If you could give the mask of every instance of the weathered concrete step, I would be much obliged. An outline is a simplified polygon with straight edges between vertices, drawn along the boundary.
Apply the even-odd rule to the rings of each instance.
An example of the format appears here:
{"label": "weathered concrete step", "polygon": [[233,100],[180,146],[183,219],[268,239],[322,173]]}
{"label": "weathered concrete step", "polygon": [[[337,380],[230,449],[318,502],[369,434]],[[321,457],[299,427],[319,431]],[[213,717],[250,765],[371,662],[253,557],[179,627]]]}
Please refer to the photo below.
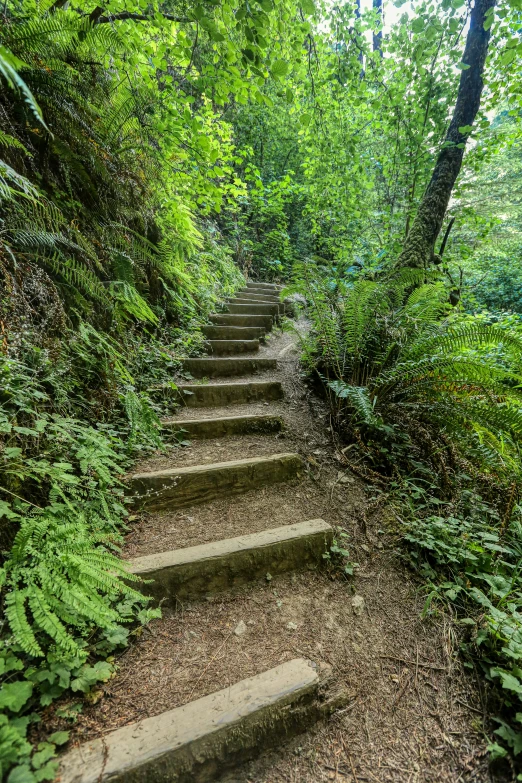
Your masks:
{"label": "weathered concrete step", "polygon": [[199,357],[184,360],[183,367],[190,372],[193,377],[202,378],[209,377],[222,377],[241,376],[253,372],[272,370],[277,369],[277,360],[273,358],[231,358],[211,357],[205,358]]}
{"label": "weathered concrete step", "polygon": [[61,783],[191,783],[208,783],[227,770],[258,755],[263,750],[276,745],[305,730],[318,720],[327,716],[346,702],[346,694],[333,690],[330,667],[324,665],[317,667],[301,658],[292,660],[178,708],[124,727],[82,745],[66,754],[61,763],[59,777]]}
{"label": "weathered concrete step", "polygon": [[274,302],[278,303],[281,301],[279,295],[274,293],[268,292],[259,291],[255,289],[248,289],[236,293],[233,298],[236,299],[256,300]]}
{"label": "weathered concrete step", "polygon": [[169,420],[162,422],[163,429],[174,432],[183,431],[189,438],[206,439],[252,433],[273,433],[281,431],[283,427],[283,421],[280,416],[272,415],[244,415],[236,416],[187,420]]}
{"label": "weathered concrete step", "polygon": [[204,335],[210,340],[258,340],[263,343],[265,339],[265,329],[258,327],[214,326],[204,326],[202,329]]}
{"label": "weathered concrete step", "polygon": [[135,506],[159,509],[165,508],[173,509],[208,502],[218,497],[235,496],[259,487],[271,485],[295,478],[303,468],[301,457],[294,453],[285,453],[264,457],[257,457],[212,464],[170,469],[131,475],[129,482],[129,490]]}
{"label": "weathered concrete step", "polygon": [[207,407],[224,407],[228,405],[273,401],[282,399],[284,395],[281,383],[276,381],[267,382],[244,382],[220,384],[185,384],[178,387],[178,400],[186,406],[192,408]]}
{"label": "weathered concrete step", "polygon": [[227,306],[232,305],[239,305],[243,306],[252,305],[267,305],[270,307],[277,307],[277,315],[282,316],[285,312],[286,307],[285,303],[276,301],[272,302],[264,300],[245,299],[239,298],[235,298],[227,300]]}
{"label": "weathered concrete step", "polygon": [[166,598],[168,603],[175,605],[177,599],[193,599],[233,589],[252,581],[265,578],[268,571],[272,575],[295,570],[304,570],[317,567],[324,563],[324,556],[333,540],[333,529],[320,518],[260,532],[197,546],[145,556],[131,560],[129,564],[131,572],[154,582],[143,585],[143,591],[159,600]]}
{"label": "weathered concrete step", "polygon": [[238,327],[261,327],[267,331],[272,329],[274,320],[272,315],[262,315],[221,313],[219,314],[211,314],[210,319],[214,324],[219,325]]}
{"label": "weathered concrete step", "polygon": [[247,281],[246,286],[248,288],[265,288],[271,290],[281,290],[283,286],[277,284],[258,281]]}
{"label": "weathered concrete step", "polygon": [[210,340],[206,342],[206,345],[208,352],[214,355],[225,355],[255,352],[259,350],[259,340],[232,340]]}
{"label": "weathered concrete step", "polygon": [[227,312],[232,314],[249,315],[270,315],[277,318],[279,314],[279,305],[266,303],[261,304],[243,303],[227,303]]}

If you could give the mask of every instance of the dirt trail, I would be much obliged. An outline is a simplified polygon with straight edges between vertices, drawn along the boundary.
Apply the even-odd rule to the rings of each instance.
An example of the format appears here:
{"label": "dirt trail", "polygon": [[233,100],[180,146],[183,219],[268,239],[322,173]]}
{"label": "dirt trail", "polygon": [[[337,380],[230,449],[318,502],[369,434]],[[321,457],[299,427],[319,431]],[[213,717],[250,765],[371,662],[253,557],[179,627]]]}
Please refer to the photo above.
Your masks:
{"label": "dirt trail", "polygon": [[169,609],[119,658],[119,675],[104,688],[103,697],[79,717],[73,739],[82,741],[180,705],[298,656],[332,665],[334,678],[348,690],[349,702],[326,722],[291,742],[228,774],[226,780],[244,783],[317,783],[321,781],[434,782],[438,781],[489,781],[482,725],[482,711],[475,687],[460,669],[449,625],[443,621],[420,622],[423,598],[407,569],[400,562],[384,517],[367,514],[369,495],[358,479],[342,474],[330,439],[328,412],[301,379],[295,334],[275,332],[261,351],[264,356],[278,356],[278,371],[256,375],[254,380],[280,379],[286,393],[282,401],[219,409],[183,410],[178,419],[259,412],[281,413],[285,422],[284,434],[247,435],[202,441],[155,456],[138,467],[143,471],[168,466],[187,466],[292,451],[302,454],[307,470],[299,480],[168,513],[142,514],[129,532],[125,556],[134,557],[263,530],[319,517],[348,533],[351,559],[360,565],[349,581],[328,565],[322,572],[294,573],[252,584],[233,595],[227,594]]}

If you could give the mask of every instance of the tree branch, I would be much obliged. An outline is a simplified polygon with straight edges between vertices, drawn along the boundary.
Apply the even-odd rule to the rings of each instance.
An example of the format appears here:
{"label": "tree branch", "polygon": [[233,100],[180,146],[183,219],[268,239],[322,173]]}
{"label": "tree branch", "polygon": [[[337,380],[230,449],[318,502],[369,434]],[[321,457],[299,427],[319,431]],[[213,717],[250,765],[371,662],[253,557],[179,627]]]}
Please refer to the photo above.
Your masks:
{"label": "tree branch", "polygon": [[[122,12],[103,16],[99,16],[93,19],[93,15],[98,11],[98,8],[92,12],[90,16],[94,24],[101,24],[110,23],[116,21],[130,20],[139,21],[155,21],[151,17],[144,14],[129,12]],[[163,13],[162,15],[165,19],[181,23],[188,23],[192,24],[196,23],[196,20],[185,17],[179,17],[169,14]]]}
{"label": "tree branch", "polygon": [[442,258],[450,232],[453,226],[455,221],[455,217],[452,217],[446,229],[443,240],[440,247],[439,253],[439,257]]}

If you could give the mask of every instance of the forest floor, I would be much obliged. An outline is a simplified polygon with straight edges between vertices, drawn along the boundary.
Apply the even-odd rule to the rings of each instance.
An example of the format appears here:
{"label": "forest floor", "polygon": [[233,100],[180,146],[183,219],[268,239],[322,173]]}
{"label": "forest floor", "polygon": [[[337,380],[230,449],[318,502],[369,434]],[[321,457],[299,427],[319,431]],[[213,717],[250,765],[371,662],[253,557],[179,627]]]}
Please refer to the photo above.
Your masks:
{"label": "forest floor", "polygon": [[[197,417],[261,412],[282,413],[286,428],[285,433],[234,437],[203,441],[153,456],[140,469],[208,463],[292,451],[302,454],[307,467],[302,479],[170,513],[143,514],[134,522],[126,540],[126,558],[202,543],[320,517],[348,534],[351,559],[359,564],[354,578],[347,578],[331,565],[320,572],[295,573],[253,584],[237,593],[163,609],[163,618],[154,622],[119,658],[119,674],[96,695],[97,703],[83,709],[73,730],[73,741],[84,741],[130,723],[175,707],[299,656],[331,665],[336,682],[348,692],[348,702],[326,722],[227,776],[226,781],[243,783],[317,783],[324,781],[404,783],[493,780],[488,770],[483,709],[478,685],[460,666],[452,624],[444,617],[420,621],[424,598],[417,580],[401,561],[387,511],[372,504],[372,493],[356,478],[342,472],[329,431],[328,410],[306,385],[299,370],[297,338],[293,333],[274,333],[259,354],[278,357],[278,373],[258,374],[255,379],[276,378],[284,385],[285,398],[278,402],[197,411]],[[351,604],[356,595],[364,600],[362,612]],[[178,418],[193,417],[196,412],[184,410]],[[60,721],[49,714],[49,720],[60,727]]]}

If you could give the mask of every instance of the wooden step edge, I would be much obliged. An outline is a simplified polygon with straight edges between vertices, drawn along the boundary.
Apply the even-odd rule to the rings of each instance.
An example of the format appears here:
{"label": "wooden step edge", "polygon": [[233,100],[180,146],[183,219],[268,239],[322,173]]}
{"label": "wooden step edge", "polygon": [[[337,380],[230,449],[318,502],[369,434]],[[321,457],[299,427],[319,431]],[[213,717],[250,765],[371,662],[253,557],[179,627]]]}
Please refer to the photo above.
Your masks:
{"label": "wooden step edge", "polygon": [[209,502],[214,499],[238,495],[259,487],[272,485],[298,477],[303,469],[303,459],[296,453],[282,453],[264,457],[257,457],[238,460],[179,468],[174,468],[135,474],[128,478],[128,492],[136,508],[173,509]]}
{"label": "wooden step edge", "polygon": [[253,301],[267,301],[271,303],[280,303],[281,301],[279,294],[261,291],[259,293],[252,289],[247,289],[249,290],[236,292],[229,300],[245,299]]}
{"label": "wooden step edge", "polygon": [[247,281],[245,285],[248,288],[255,288],[259,287],[279,290],[285,287],[279,284],[262,282],[260,281]]}
{"label": "wooden step edge", "polygon": [[203,334],[210,340],[218,340],[222,339],[229,340],[257,340],[262,341],[265,337],[265,330],[261,327],[221,326],[213,324],[202,327]]}
{"label": "wooden step edge", "polygon": [[235,353],[254,353],[259,350],[259,340],[205,340],[205,346],[208,352],[214,356],[228,356]]}
{"label": "wooden step edge", "polygon": [[69,752],[62,758],[59,773],[60,783],[196,783],[208,783],[227,770],[298,734],[346,703],[347,695],[342,691],[335,691],[330,667],[298,658],[170,711],[131,724],[86,743]]}
{"label": "wooden step edge", "polygon": [[316,519],[192,547],[143,556],[129,561],[130,572],[152,581],[142,586],[143,592],[159,600],[166,599],[168,604],[175,606],[177,600],[200,598],[235,589],[253,581],[264,579],[269,572],[272,576],[296,570],[305,570],[320,567],[333,539],[333,528],[322,519]]}
{"label": "wooden step edge", "polygon": [[280,381],[239,381],[230,383],[183,384],[178,386],[176,390],[172,390],[172,394],[183,406],[192,408],[207,407],[223,407],[227,405],[246,404],[251,404],[259,402],[268,402],[282,399],[285,395]]}
{"label": "wooden step edge", "polygon": [[254,372],[272,370],[277,369],[277,358],[235,357],[220,357],[201,357],[186,359],[183,365],[194,377],[222,377],[239,376]]}
{"label": "wooden step edge", "polygon": [[272,304],[263,304],[247,303],[243,304],[239,303],[228,303],[226,307],[225,313],[233,315],[235,314],[240,315],[269,315],[277,318],[279,315],[279,304],[276,303]]}
{"label": "wooden step edge", "polygon": [[220,325],[244,327],[260,327],[268,331],[272,330],[274,323],[274,317],[271,315],[260,315],[229,313],[216,313],[210,315],[210,319],[214,325]]}
{"label": "wooden step edge", "polygon": [[280,416],[259,414],[255,415],[246,415],[186,420],[166,420],[161,423],[164,431],[174,433],[180,433],[185,437],[199,439],[205,439],[254,433],[269,434],[280,432],[283,428],[283,420]]}

